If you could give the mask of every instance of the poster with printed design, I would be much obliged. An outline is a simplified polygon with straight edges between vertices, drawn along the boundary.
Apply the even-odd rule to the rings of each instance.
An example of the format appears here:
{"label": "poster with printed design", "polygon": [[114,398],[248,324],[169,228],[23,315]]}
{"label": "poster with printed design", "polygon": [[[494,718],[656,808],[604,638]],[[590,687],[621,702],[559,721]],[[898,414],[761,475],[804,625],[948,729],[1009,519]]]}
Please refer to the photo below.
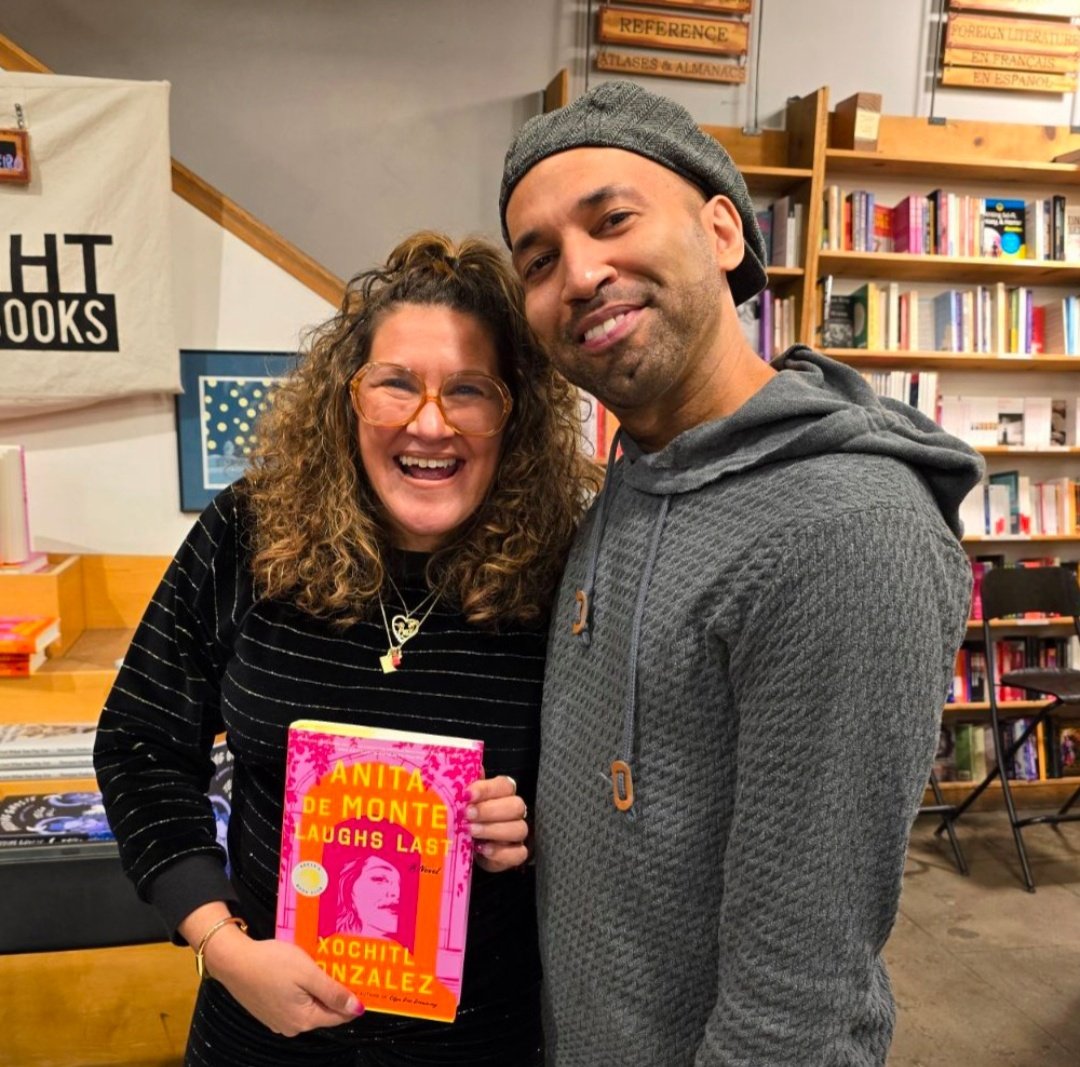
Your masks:
{"label": "poster with printed design", "polygon": [[178,391],[179,372],[172,303],[171,172],[168,126],[169,84],[0,71],[0,116],[20,114],[26,126],[22,147],[29,182],[0,182],[0,418],[78,407],[114,397]]}
{"label": "poster with printed design", "polygon": [[292,353],[185,351],[181,351],[181,374],[182,392],[177,398],[177,414],[181,509],[186,512],[201,512],[215,495],[242,476],[250,454],[258,439],[259,419],[269,410],[275,386],[288,370],[294,358]]}

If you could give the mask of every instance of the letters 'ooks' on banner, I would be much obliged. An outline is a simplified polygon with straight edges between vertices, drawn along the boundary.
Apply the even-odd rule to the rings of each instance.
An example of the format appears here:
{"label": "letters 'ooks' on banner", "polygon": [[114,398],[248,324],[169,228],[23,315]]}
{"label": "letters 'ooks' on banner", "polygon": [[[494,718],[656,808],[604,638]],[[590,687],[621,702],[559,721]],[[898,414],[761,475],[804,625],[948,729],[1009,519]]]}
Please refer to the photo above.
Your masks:
{"label": "letters 'ooks' on banner", "polygon": [[168,133],[168,84],[0,72],[0,128],[14,128],[20,118],[28,135],[31,182],[0,182],[0,418],[80,406],[108,398],[151,392],[179,392],[179,358],[173,326],[170,241],[171,169]]}

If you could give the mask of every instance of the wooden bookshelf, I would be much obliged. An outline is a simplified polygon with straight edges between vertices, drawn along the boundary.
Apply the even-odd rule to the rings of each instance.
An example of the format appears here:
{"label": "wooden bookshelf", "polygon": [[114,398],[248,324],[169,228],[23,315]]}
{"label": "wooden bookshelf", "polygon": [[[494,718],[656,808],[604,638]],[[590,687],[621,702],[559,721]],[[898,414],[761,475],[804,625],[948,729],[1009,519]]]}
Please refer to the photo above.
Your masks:
{"label": "wooden bookshelf", "polygon": [[[50,1067],[61,1064],[176,1067],[182,1060],[197,984],[190,951],[163,943],[51,952],[0,953],[0,1034],[0,1062],[27,1067]],[[22,609],[55,602],[61,619],[62,641],[50,647],[53,656],[30,678],[0,678],[0,722],[96,721],[138,621],[169,561],[163,557],[63,555],[51,558],[49,571],[31,575],[0,577],[10,597],[11,581],[19,582]],[[93,779],[7,781],[1,784],[6,795],[62,790],[95,790]],[[4,859],[12,861],[17,850],[8,850]]]}
{"label": "wooden bookshelf", "polygon": [[955,283],[991,284],[1001,282],[1009,286],[1063,286],[1080,287],[1080,263],[1074,262],[920,254],[821,250],[818,260],[818,274],[831,274],[838,277],[884,277],[896,281],[938,282],[951,285]]}
{"label": "wooden bookshelf", "polygon": [[812,335],[814,319],[813,295],[816,278],[816,259],[821,223],[821,185],[827,124],[827,90],[820,89],[803,97],[793,97],[787,103],[784,130],[765,130],[752,135],[737,127],[703,125],[701,129],[721,142],[739,167],[756,202],[770,201],[787,194],[803,206],[803,227],[799,236],[798,267],[768,267],[770,287],[796,297],[796,336],[801,340]]}
{"label": "wooden bookshelf", "polygon": [[15,1067],[57,1067],[77,1064],[81,1067],[135,1067],[180,1067],[198,985],[191,952],[167,943],[99,949],[13,955],[0,953],[0,1032],[0,1062]]}
{"label": "wooden bookshelf", "polygon": [[1023,446],[1009,446],[987,446],[975,448],[982,456],[1036,456],[1057,458],[1080,455],[1080,448],[1074,447],[1027,448]]}
{"label": "wooden bookshelf", "polygon": [[[1024,808],[1056,808],[1080,785],[1080,778],[1061,778],[1035,781],[1009,780],[1010,788],[1018,806]],[[972,806],[972,810],[982,811],[989,810],[998,811],[1003,810],[1004,804],[1000,782],[994,780]],[[939,785],[946,803],[959,803],[979,783],[950,781],[940,781]],[[925,804],[934,804],[934,799],[928,790],[925,800]]]}
{"label": "wooden bookshelf", "polygon": [[1080,543],[1080,534],[1038,534],[1036,535],[1002,535],[998,536],[986,535],[973,535],[963,537],[963,544],[993,544],[1016,545],[1044,543]]}
{"label": "wooden bookshelf", "polygon": [[870,370],[907,369],[913,370],[986,371],[997,373],[1040,372],[1080,372],[1080,356],[1069,356],[1062,354],[1043,354],[1027,356],[980,353],[949,353],[926,351],[846,349],[825,349],[826,354],[853,367]]}
{"label": "wooden bookshelf", "polygon": [[918,179],[938,184],[980,183],[1021,185],[1029,187],[1055,187],[1080,185],[1080,166],[1047,162],[1027,162],[1005,159],[988,160],[955,158],[936,159],[829,148],[826,152],[826,166],[831,176],[869,176],[879,179]]}
{"label": "wooden bookshelf", "polygon": [[[1050,618],[1018,619],[995,619],[990,622],[990,630],[1068,629],[1071,633],[1074,621],[1068,617],[1052,617]],[[968,633],[982,634],[984,625],[983,620],[969,620],[967,624]]]}
{"label": "wooden bookshelf", "polygon": [[[845,191],[887,185],[892,189],[886,204],[898,199],[897,184],[904,184],[912,194],[963,186],[966,193],[981,187],[983,196],[1005,195],[1027,199],[1068,191],[1071,200],[1080,199],[1080,166],[1054,163],[1052,157],[1080,147],[1080,135],[1065,127],[949,120],[933,125],[921,118],[882,115],[876,152],[853,151],[827,144],[814,180],[814,193],[823,201],[827,187],[838,183]],[[811,261],[807,288],[829,274],[858,286],[862,281],[920,283],[930,286],[997,285],[1054,288],[1064,293],[1080,289],[1080,262],[977,257],[821,250],[821,220],[811,240],[820,247]],[[945,393],[1004,396],[1014,389],[1008,382],[1016,375],[1074,374],[1080,370],[1080,357],[1057,353],[1026,355],[849,349],[829,349],[826,354],[862,371],[892,370],[940,372]],[[1080,541],[1080,534],[1026,536],[967,536],[962,541],[971,554],[989,550],[1015,557],[1068,549]],[[1034,448],[997,446],[978,449],[995,471],[1014,458],[1018,463],[1059,464],[1060,473],[1072,475],[1080,448]],[[1052,779],[1038,782],[1012,782],[1019,805],[1058,805],[1077,787],[1076,779]],[[1071,619],[1005,620],[994,624],[994,632],[1059,636],[1071,631]],[[959,715],[989,720],[989,703],[946,704],[943,721],[954,722]],[[941,782],[946,801],[957,802],[974,787],[970,782]],[[1001,705],[1003,715],[1029,714],[1046,702],[1024,700]],[[1001,786],[996,783],[976,802],[978,807],[1001,808]],[[1048,381],[1043,395],[1059,396],[1080,394],[1080,378],[1074,387]],[[967,640],[977,640],[983,633],[982,622],[968,623]],[[818,336],[817,321],[803,339],[811,345]],[[1025,382],[1020,392],[1041,392]]]}

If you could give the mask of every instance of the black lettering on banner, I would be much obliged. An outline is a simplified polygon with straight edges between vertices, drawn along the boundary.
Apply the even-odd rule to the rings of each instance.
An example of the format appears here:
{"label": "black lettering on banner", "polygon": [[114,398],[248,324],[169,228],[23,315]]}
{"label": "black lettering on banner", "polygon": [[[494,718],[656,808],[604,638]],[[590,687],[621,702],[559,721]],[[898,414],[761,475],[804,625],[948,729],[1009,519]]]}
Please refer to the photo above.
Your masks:
{"label": "black lettering on banner", "polygon": [[[82,272],[66,270],[62,286],[57,234],[43,234],[40,255],[24,251],[22,234],[10,236],[10,266],[11,292],[0,292],[0,351],[86,351],[119,352],[116,295],[99,292],[96,253],[97,247],[111,245],[114,241],[110,235],[63,234],[64,244],[81,248]],[[27,291],[26,278],[44,270],[45,291]]]}
{"label": "black lettering on banner", "polygon": [[110,294],[18,293],[0,293],[0,351],[90,351],[119,352],[115,295]]}

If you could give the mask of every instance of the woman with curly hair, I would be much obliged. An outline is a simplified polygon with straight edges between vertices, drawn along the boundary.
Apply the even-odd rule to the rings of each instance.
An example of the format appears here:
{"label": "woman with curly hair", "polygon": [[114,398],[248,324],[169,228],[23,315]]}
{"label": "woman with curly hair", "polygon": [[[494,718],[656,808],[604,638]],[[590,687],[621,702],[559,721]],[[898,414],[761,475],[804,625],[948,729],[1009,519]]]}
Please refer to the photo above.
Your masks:
{"label": "woman with curly hair", "polygon": [[[208,980],[201,985],[184,1062],[190,1065],[527,1065],[540,1063],[539,967],[526,819],[535,784],[547,616],[572,532],[596,479],[578,450],[578,400],[530,339],[516,278],[493,245],[423,232],[402,242],[383,265],[353,278],[338,314],[317,333],[257,427],[257,443],[245,476],[205,509],[169,568],[137,631],[101,717],[94,761],[125,869],[142,897],[158,908],[176,944],[201,945]],[[273,940],[287,726],[304,717],[483,739],[486,778],[471,785],[467,816],[477,849],[460,1008],[453,1025],[369,1012],[296,945]],[[215,824],[207,792],[212,741],[224,731],[234,762],[227,858],[215,843]]]}

